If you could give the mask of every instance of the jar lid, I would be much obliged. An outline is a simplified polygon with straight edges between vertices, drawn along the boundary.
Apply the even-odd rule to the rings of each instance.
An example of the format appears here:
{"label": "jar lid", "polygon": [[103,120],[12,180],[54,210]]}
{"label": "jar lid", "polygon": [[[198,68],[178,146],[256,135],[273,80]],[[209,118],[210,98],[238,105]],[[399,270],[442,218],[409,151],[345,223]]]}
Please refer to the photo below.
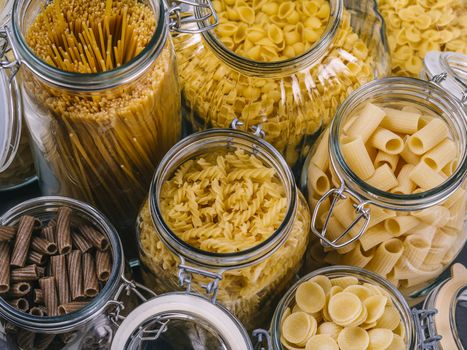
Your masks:
{"label": "jar lid", "polygon": [[426,73],[428,79],[433,81],[438,84],[447,91],[453,95],[465,105],[467,102],[467,55],[454,52],[436,52],[432,51],[427,53],[424,60],[425,73]]}
{"label": "jar lid", "polygon": [[465,328],[467,320],[467,270],[462,264],[454,264],[451,269],[452,277],[440,286],[440,288],[435,290],[434,303],[434,308],[438,309],[438,314],[434,318],[434,322],[436,329],[436,333],[442,337],[439,343],[441,349],[446,350],[463,349],[467,349],[467,342]]}
{"label": "jar lid", "polygon": [[5,68],[2,67],[4,57],[1,56],[2,49],[2,45],[6,45],[0,33],[0,173],[7,169],[15,157],[19,144],[21,132],[21,115],[17,101],[19,100],[19,90],[16,79],[12,79]]}
{"label": "jar lid", "polygon": [[129,350],[142,348],[187,349],[216,349],[249,350],[253,349],[246,330],[234,316],[222,306],[212,303],[207,299],[199,295],[180,292],[163,294],[142,304],[128,315],[117,330],[111,348],[113,350],[125,349]]}

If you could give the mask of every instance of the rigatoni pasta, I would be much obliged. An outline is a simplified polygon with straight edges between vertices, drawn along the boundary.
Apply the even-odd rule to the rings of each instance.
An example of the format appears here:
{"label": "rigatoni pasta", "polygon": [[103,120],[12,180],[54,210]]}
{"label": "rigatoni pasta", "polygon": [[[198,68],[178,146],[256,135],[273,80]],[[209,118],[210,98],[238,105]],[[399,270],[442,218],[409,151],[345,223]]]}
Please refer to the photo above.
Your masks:
{"label": "rigatoni pasta", "polygon": [[[404,337],[395,332],[397,327],[403,326],[401,317],[388,293],[378,286],[360,281],[356,277],[350,276],[329,278],[324,275],[317,275],[299,284],[295,291],[294,297],[281,317],[280,338],[282,345],[287,349],[323,350],[321,349],[342,350],[356,349],[367,350],[397,349],[405,350],[407,346]],[[302,309],[303,300],[307,300],[307,305],[313,305],[312,309]],[[313,303],[318,294],[321,301],[323,295],[325,303]]]}
{"label": "rigatoni pasta", "polygon": [[[347,166],[365,183],[382,191],[399,195],[407,195],[426,192],[444,183],[453,171],[445,172],[446,165],[457,161],[460,151],[449,130],[447,122],[427,110],[394,104],[380,105],[366,103],[343,121],[340,138],[340,149]],[[365,268],[378,273],[405,290],[424,284],[441,272],[464,244],[466,233],[464,229],[466,198],[465,191],[461,186],[444,202],[422,210],[406,211],[393,211],[370,205],[371,217],[367,229],[357,241],[335,251],[323,247],[323,256],[314,258],[328,263],[352,265]],[[308,167],[308,186],[309,202],[313,208],[323,194],[316,182],[339,188],[340,183],[330,162],[323,155],[325,149],[329,151],[329,134],[325,134],[316,147],[317,152],[311,155]],[[328,219],[327,238],[332,240],[338,238],[352,223],[356,216],[353,200],[338,200],[333,209],[332,216]],[[317,216],[318,228],[323,227],[330,208],[330,200],[328,199]],[[353,237],[362,229],[361,221],[348,234]]]}

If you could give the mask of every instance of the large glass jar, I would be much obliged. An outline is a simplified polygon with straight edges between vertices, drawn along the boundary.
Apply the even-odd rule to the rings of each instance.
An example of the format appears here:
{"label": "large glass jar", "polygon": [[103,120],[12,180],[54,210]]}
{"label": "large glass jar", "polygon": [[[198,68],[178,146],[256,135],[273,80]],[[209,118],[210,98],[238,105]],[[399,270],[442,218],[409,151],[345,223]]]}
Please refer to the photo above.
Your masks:
{"label": "large glass jar", "polygon": [[467,7],[464,0],[441,1],[431,0],[378,0],[378,7],[385,21],[391,58],[392,75],[418,77],[423,68],[423,61],[428,51],[450,51],[467,54]]}
{"label": "large glass jar", "polygon": [[[29,350],[86,349],[110,349],[111,342],[120,322],[123,317],[123,313],[119,316],[124,302],[126,312],[130,311],[135,305],[134,297],[127,297],[123,292],[134,290],[136,284],[128,280],[125,274],[125,262],[121,242],[115,229],[108,220],[99,212],[87,204],[70,198],[50,196],[37,198],[18,204],[0,217],[0,226],[16,225],[22,216],[29,215],[39,219],[43,222],[47,222],[56,216],[58,208],[67,207],[73,211],[72,219],[74,224],[79,224],[83,223],[92,225],[106,236],[109,242],[113,261],[112,269],[108,281],[98,295],[88,304],[79,311],[62,316],[45,317],[33,315],[19,311],[8,304],[4,298],[0,297],[0,348],[7,350]],[[147,295],[153,297],[153,293],[138,285],[141,295]]]}
{"label": "large glass jar", "polygon": [[[27,128],[22,128],[21,111],[16,104],[21,98],[21,94],[18,88],[16,81],[11,81],[12,76],[4,71],[0,69],[0,128],[2,131],[0,135],[0,191],[13,189],[31,182],[35,179],[34,165],[28,141],[28,133]],[[7,48],[6,37],[0,33],[0,66],[8,64],[12,54],[10,48]],[[13,1],[9,0],[0,3],[0,29],[8,22],[10,18]]]}
{"label": "large glass jar", "polygon": [[[297,189],[290,168],[278,152],[268,143],[254,136],[241,131],[226,129],[212,129],[192,135],[181,141],[169,151],[160,164],[154,176],[149,195],[140,212],[137,225],[140,256],[145,284],[160,293],[177,290],[186,285],[199,292],[207,289],[209,295],[232,312],[250,331],[268,322],[279,296],[293,280],[302,264],[302,258],[308,242],[310,215],[306,201]],[[201,222],[194,225],[184,223],[187,217],[197,216],[198,210]],[[244,188],[235,189],[237,176],[246,177]],[[202,172],[192,172],[190,166],[196,162],[202,166]],[[257,226],[247,226],[241,231],[236,226],[248,225],[254,219]],[[205,198],[211,197],[208,192],[217,194],[214,204]],[[229,172],[226,163],[240,167]],[[176,183],[182,186],[174,192],[168,192]],[[264,180],[274,173],[274,184]],[[214,157],[214,166],[208,166],[209,157]],[[195,188],[208,188],[201,195]],[[246,209],[240,212],[234,210],[239,205]],[[184,204],[185,192],[191,200]],[[269,222],[278,223],[272,230]],[[260,217],[259,208],[266,211]],[[252,169],[248,168],[250,162],[254,164]],[[183,225],[183,231],[175,225]],[[168,204],[172,197],[175,203]],[[264,239],[259,231],[265,233]],[[236,154],[243,159],[237,160]]]}
{"label": "large glass jar", "polygon": [[[180,138],[180,95],[172,43],[168,34],[169,26],[177,28],[167,17],[168,13],[160,0],[142,2],[131,0],[119,2],[93,0],[85,3],[35,0],[24,0],[14,2],[11,25],[5,28],[17,60],[10,64],[11,69],[19,69],[22,85],[24,110],[23,114],[31,134],[33,152],[41,188],[44,194],[60,194],[87,201],[104,212],[119,229],[127,248],[135,244],[127,232],[136,217],[138,207],[146,194],[153,171],[162,157]],[[54,26],[54,31],[49,31],[49,23]],[[101,59],[94,59],[90,50]],[[115,39],[120,34],[123,41]]]}
{"label": "large glass jar", "polygon": [[[386,41],[381,18],[376,9],[374,1],[354,1],[330,0],[329,5],[329,19],[319,40],[307,51],[285,60],[254,60],[233,52],[222,42],[215,29],[195,36],[178,35],[174,37],[183,102],[189,124],[196,130],[217,127],[227,127],[232,119],[237,118],[245,124],[246,128],[261,123],[266,133],[266,140],[279,150],[290,166],[299,171],[317,130],[328,124],[337,107],[350,92],[364,83],[386,75],[389,71],[389,66]],[[214,3],[217,12],[224,14],[222,3],[236,11],[237,2],[221,0]],[[237,7],[261,8],[266,1],[243,1]],[[292,25],[292,32],[302,36],[304,24]],[[225,15],[219,18],[219,28],[229,20]],[[287,19],[283,18],[279,25],[281,29],[287,26]],[[259,28],[263,24],[256,24],[260,32],[266,30]],[[312,20],[318,18],[311,13]]]}
{"label": "large glass jar", "polygon": [[[316,239],[307,256],[310,268],[317,264],[342,264],[359,266],[379,273],[396,285],[412,303],[425,296],[428,288],[455,258],[464,245],[466,237],[465,216],[466,199],[465,184],[467,174],[466,127],[467,119],[462,107],[454,97],[433,83],[411,78],[388,78],[366,84],[354,93],[341,105],[331,126],[322,136],[310,154],[303,172],[303,186],[307,190],[309,203],[313,209],[312,230]],[[402,116],[401,121],[416,120],[415,130],[395,132],[394,115]],[[395,140],[387,146],[394,147],[390,154],[372,147],[381,140],[374,135],[382,133],[392,136],[387,140]],[[432,134],[437,136],[447,135],[448,139],[430,146],[419,136],[434,126]],[[432,153],[417,152],[418,140]],[[372,174],[365,175],[361,168],[369,163]],[[353,144],[362,144],[360,151],[350,150]],[[443,160],[432,156],[440,149]],[[368,129],[351,136],[361,126]],[[402,138],[407,132],[413,135]],[[366,135],[373,132],[373,136]]]}

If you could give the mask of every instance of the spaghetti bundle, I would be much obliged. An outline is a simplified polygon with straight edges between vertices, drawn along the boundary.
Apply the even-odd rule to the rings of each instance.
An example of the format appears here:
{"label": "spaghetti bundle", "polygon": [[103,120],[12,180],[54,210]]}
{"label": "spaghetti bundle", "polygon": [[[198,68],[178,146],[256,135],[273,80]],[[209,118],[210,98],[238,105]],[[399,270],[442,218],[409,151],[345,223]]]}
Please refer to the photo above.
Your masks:
{"label": "spaghetti bundle", "polygon": [[[122,228],[133,222],[137,209],[147,192],[147,187],[155,167],[162,156],[180,137],[180,102],[171,44],[168,40],[159,55],[143,74],[133,79],[125,79],[125,83],[93,92],[77,92],[46,83],[25,70],[25,102],[28,121],[38,127],[31,128],[32,136],[46,164],[42,170],[42,185],[44,193],[68,195],[92,203],[112,219],[117,227]],[[87,0],[64,1],[54,0],[36,17],[27,34],[26,40],[36,55],[49,64],[63,71],[99,74],[125,65],[138,55],[149,43],[155,31],[155,16],[151,7],[145,3],[134,0],[111,1]]]}

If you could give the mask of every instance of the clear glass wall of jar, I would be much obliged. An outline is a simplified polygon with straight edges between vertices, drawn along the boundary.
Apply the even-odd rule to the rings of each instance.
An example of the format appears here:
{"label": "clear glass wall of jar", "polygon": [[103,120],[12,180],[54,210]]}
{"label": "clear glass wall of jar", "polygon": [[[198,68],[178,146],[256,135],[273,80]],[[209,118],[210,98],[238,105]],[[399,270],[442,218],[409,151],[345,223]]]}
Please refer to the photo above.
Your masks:
{"label": "clear glass wall of jar", "polygon": [[[25,121],[16,122],[21,116],[21,109],[17,108],[18,101],[22,98],[16,81],[12,81],[10,86],[11,75],[0,69],[0,101],[1,99],[0,124],[2,127],[2,136],[0,136],[0,147],[4,148],[0,153],[0,191],[13,189],[27,184],[33,181],[36,177],[35,175],[34,164],[28,141],[29,135],[27,128],[21,126]],[[12,55],[11,49],[7,47],[6,36],[0,35],[0,66],[6,65],[11,61]],[[0,29],[10,20],[13,1],[9,0],[0,4]]]}
{"label": "clear glass wall of jar", "polygon": [[125,246],[131,247],[134,243],[126,231],[134,221],[138,208],[146,193],[153,171],[165,152],[180,139],[180,98],[172,43],[168,33],[168,23],[162,2],[154,0],[148,1],[144,6],[154,17],[146,15],[145,19],[152,22],[144,27],[155,28],[146,46],[131,60],[117,68],[95,73],[75,73],[56,68],[38,57],[29,45],[34,39],[29,31],[46,6],[61,6],[60,3],[49,3],[37,0],[22,0],[14,3],[11,25],[6,31],[16,56],[18,72],[21,79],[24,105],[24,117],[31,134],[33,153],[42,191],[48,195],[65,195],[88,202],[104,212],[121,231]]}
{"label": "clear glass wall of jar", "polygon": [[[261,124],[266,132],[266,140],[280,151],[294,171],[299,172],[317,131],[328,124],[337,107],[350,92],[364,83],[386,75],[389,71],[388,53],[382,20],[376,9],[374,1],[353,1],[331,0],[329,21],[323,35],[310,50],[294,58],[276,62],[256,61],[242,57],[224,46],[214,30],[196,36],[176,35],[174,40],[184,107],[187,111],[187,120],[194,130],[228,127],[231,120],[237,118],[244,123],[247,129],[253,125]],[[265,3],[259,0],[256,5],[260,7]]]}
{"label": "clear glass wall of jar", "polygon": [[[181,141],[168,152],[156,171],[149,194],[149,200],[145,202],[139,216],[137,227],[143,273],[145,284],[158,293],[180,290],[180,281],[184,286],[188,280],[194,291],[203,292],[207,284],[210,295],[232,312],[250,331],[268,322],[277,301],[281,294],[293,280],[302,263],[302,258],[308,242],[310,218],[309,210],[305,200],[296,188],[293,176],[284,159],[271,145],[255,136],[240,131],[227,129],[212,129],[192,135]],[[191,245],[183,240],[172,231],[162,213],[161,206],[161,194],[163,186],[179,167],[196,157],[232,152],[239,149],[249,155],[254,155],[269,168],[274,169],[285,192],[286,202],[283,219],[276,231],[270,232],[269,238],[255,245],[228,253],[207,251]]]}
{"label": "clear glass wall of jar", "polygon": [[[430,286],[455,258],[464,245],[466,237],[465,216],[465,179],[467,175],[467,155],[466,114],[455,98],[433,83],[410,78],[388,78],[366,84],[354,93],[341,105],[331,126],[310,154],[303,172],[302,183],[313,211],[312,230],[317,237],[307,256],[309,269],[321,263],[354,265],[378,272],[395,284],[413,304],[425,296]],[[363,180],[357,176],[343,155],[342,147],[349,120],[362,106],[368,106],[368,102],[378,106],[398,109],[402,107],[413,108],[432,118],[439,118],[450,135],[453,153],[457,154],[457,160],[450,161],[438,184],[421,189],[419,185],[410,184],[408,191],[392,188],[383,191],[369,184],[370,180]],[[375,167],[398,168],[387,159]],[[379,262],[382,256],[391,257],[384,268]],[[405,157],[394,158],[403,165]],[[413,167],[419,164],[422,157],[416,158]],[[435,170],[426,171],[425,179]],[[376,153],[370,161],[378,162]],[[398,185],[404,182],[394,178]],[[404,178],[413,179],[408,173]]]}
{"label": "clear glass wall of jar", "polygon": [[403,329],[400,333],[404,335],[407,350],[416,349],[418,344],[417,329],[410,309],[402,294],[396,288],[383,278],[373,273],[359,268],[347,266],[333,266],[314,271],[305,276],[292,287],[288,291],[281,300],[276,309],[271,323],[270,332],[272,346],[272,350],[282,350],[287,348],[281,344],[282,324],[284,320],[284,316],[292,310],[296,304],[295,299],[295,295],[298,287],[303,283],[319,275],[323,275],[331,280],[335,278],[344,278],[348,277],[358,279],[358,283],[362,284],[364,283],[381,288],[390,299],[401,320],[400,325]]}
{"label": "clear glass wall of jar", "polygon": [[[87,204],[67,197],[41,197],[24,202],[11,209],[0,218],[0,225],[15,225],[21,216],[28,215],[35,217],[43,221],[47,221],[54,217],[59,208],[65,206],[73,209],[73,220],[77,220],[76,223],[85,223],[93,225],[107,236],[110,244],[113,260],[112,270],[108,281],[97,297],[80,311],[63,316],[47,317],[40,317],[21,312],[9,305],[4,299],[0,297],[0,338],[5,335],[9,342],[8,350],[39,350],[74,349],[80,346],[87,349],[109,349],[116,327],[111,320],[112,313],[115,309],[117,294],[121,293],[120,287],[131,284],[124,275],[125,267],[122,245],[115,229],[107,219],[99,212]],[[135,304],[129,297],[126,301],[127,311],[131,311],[131,307]]]}

